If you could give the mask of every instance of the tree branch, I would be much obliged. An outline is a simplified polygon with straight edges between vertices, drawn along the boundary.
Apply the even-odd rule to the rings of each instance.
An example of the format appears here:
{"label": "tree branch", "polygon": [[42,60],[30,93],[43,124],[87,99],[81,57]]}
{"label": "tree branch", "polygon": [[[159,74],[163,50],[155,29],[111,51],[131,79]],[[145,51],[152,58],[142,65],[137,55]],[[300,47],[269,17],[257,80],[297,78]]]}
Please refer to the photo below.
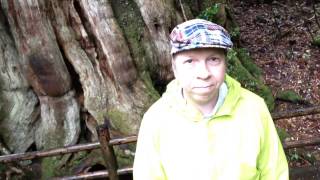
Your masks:
{"label": "tree branch", "polygon": [[183,5],[181,1],[182,0],[179,0],[179,2],[182,12],[184,19],[184,21],[187,21],[187,17],[186,17]]}

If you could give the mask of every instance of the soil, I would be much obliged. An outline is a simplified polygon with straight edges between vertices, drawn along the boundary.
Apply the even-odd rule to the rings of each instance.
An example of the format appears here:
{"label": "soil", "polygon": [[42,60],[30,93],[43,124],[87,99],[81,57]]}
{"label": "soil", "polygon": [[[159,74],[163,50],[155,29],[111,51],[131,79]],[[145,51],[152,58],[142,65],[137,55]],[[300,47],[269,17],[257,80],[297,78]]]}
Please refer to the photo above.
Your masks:
{"label": "soil", "polygon": [[[261,3],[249,1],[231,1],[233,17],[237,22],[240,29],[240,37],[239,41],[240,45],[248,50],[255,63],[262,69],[265,83],[271,88],[275,98],[279,92],[286,90],[293,90],[304,99],[298,103],[294,103],[286,102],[276,99],[276,106],[274,111],[292,110],[316,105],[320,105],[320,47],[312,43],[317,34],[320,38],[320,24],[316,21],[320,22],[320,3],[306,3],[309,1],[286,1],[274,1],[271,3]],[[280,120],[276,121],[276,126],[283,128],[290,136],[285,140],[291,140],[308,139],[314,137],[320,137],[320,114],[306,116]],[[286,152],[289,162],[290,168],[310,166],[320,164],[320,145],[308,147],[291,149]],[[315,14],[314,7],[318,13]]]}

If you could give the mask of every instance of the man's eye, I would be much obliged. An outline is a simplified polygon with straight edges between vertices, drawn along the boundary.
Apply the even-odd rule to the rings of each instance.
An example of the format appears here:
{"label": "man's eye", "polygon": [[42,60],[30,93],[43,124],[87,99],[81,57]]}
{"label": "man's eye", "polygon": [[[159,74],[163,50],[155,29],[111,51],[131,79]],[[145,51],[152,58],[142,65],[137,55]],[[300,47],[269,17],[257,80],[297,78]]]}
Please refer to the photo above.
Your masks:
{"label": "man's eye", "polygon": [[210,57],[209,62],[215,63],[219,63],[220,61],[220,59],[218,58],[211,58]]}
{"label": "man's eye", "polygon": [[185,64],[192,63],[194,61],[191,59],[186,60],[184,62]]}

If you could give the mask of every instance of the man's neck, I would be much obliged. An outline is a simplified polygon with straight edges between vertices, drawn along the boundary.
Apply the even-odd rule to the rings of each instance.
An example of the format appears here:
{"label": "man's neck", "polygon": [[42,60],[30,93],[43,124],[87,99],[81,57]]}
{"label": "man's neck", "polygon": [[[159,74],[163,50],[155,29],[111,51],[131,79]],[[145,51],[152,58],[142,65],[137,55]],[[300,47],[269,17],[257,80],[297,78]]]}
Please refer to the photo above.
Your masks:
{"label": "man's neck", "polygon": [[191,99],[190,101],[187,97],[187,103],[191,103],[194,106],[201,112],[203,116],[207,116],[211,114],[216,104],[218,99],[218,96],[219,92],[210,102],[202,104],[194,103]]}
{"label": "man's neck", "polygon": [[211,114],[217,102],[218,96],[216,96],[212,101],[206,104],[196,105],[195,105],[202,114],[203,116],[207,116]]}

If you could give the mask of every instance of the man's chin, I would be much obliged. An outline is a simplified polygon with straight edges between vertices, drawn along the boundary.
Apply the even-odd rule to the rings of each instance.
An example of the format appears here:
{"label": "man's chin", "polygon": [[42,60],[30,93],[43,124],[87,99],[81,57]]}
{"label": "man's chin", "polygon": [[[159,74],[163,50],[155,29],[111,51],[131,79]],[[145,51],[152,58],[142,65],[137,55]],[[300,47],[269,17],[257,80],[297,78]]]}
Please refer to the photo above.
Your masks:
{"label": "man's chin", "polygon": [[218,93],[216,89],[208,88],[207,89],[203,88],[204,89],[197,89],[193,91],[193,93],[194,97],[205,98],[210,98],[211,95],[211,97],[214,96],[215,94],[219,94]]}
{"label": "man's chin", "polygon": [[214,101],[215,98],[213,94],[211,93],[207,93],[209,94],[198,94],[193,96],[192,99],[193,99],[192,101],[197,104],[201,105],[201,104],[205,105],[203,104],[207,104],[213,101]]}
{"label": "man's chin", "polygon": [[219,89],[220,88],[216,86],[218,85],[202,85],[204,86],[193,87],[192,90],[193,93],[201,95],[202,94],[204,95],[209,94],[213,94],[211,93],[215,94]]}

